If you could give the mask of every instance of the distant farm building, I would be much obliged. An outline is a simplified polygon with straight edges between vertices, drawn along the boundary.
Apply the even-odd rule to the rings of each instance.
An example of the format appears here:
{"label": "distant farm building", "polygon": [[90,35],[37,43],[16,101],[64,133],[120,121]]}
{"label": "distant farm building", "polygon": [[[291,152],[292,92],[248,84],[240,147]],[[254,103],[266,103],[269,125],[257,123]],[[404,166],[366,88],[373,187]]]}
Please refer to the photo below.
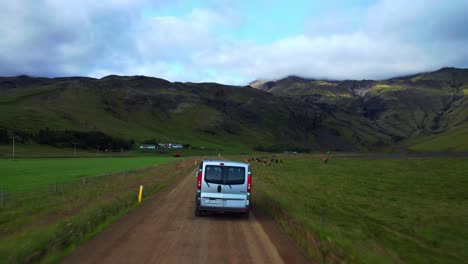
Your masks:
{"label": "distant farm building", "polygon": [[165,143],[159,143],[158,146],[158,148],[163,149],[180,149],[184,148],[182,144]]}
{"label": "distant farm building", "polygon": [[156,145],[152,144],[143,144],[139,146],[139,149],[156,149]]}

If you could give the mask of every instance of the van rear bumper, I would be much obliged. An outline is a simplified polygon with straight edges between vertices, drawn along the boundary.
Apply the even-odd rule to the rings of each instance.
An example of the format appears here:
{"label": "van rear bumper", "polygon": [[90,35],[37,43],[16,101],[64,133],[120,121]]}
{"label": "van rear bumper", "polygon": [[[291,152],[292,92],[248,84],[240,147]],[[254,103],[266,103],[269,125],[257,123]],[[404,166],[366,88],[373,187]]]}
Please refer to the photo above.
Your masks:
{"label": "van rear bumper", "polygon": [[234,212],[245,213],[249,212],[249,208],[248,206],[243,208],[235,208],[217,207],[206,207],[202,206],[201,205],[200,210],[207,211],[224,212]]}
{"label": "van rear bumper", "polygon": [[212,206],[205,206],[201,205],[201,201],[200,192],[197,192],[195,199],[195,203],[197,210],[209,211],[226,212],[238,212],[245,213],[249,212],[250,208],[250,194],[248,197],[249,202],[247,205],[240,207],[232,207]]}

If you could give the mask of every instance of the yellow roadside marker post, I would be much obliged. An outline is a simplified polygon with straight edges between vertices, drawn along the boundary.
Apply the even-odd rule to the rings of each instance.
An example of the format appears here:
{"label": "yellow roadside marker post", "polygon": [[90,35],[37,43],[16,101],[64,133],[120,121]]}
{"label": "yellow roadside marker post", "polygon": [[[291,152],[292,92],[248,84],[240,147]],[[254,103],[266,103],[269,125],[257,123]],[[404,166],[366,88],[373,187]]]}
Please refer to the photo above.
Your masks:
{"label": "yellow roadside marker post", "polygon": [[140,185],[139,193],[138,198],[138,203],[141,204],[142,197],[143,191],[143,185]]}

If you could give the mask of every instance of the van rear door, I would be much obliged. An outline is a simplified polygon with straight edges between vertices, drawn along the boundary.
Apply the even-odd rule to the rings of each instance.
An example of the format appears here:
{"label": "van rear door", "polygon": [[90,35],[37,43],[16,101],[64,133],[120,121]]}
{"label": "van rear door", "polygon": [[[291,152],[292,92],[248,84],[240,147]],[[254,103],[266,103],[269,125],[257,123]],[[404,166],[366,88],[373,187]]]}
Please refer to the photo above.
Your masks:
{"label": "van rear door", "polygon": [[224,182],[223,167],[216,165],[206,164],[203,171],[203,175],[201,191],[201,196],[200,205],[204,207],[211,207],[223,209],[224,205],[224,201],[223,186]]}
{"label": "van rear door", "polygon": [[226,209],[233,208],[246,208],[247,190],[247,170],[246,166],[225,166],[224,173],[224,187],[223,191],[224,195],[224,206]]}

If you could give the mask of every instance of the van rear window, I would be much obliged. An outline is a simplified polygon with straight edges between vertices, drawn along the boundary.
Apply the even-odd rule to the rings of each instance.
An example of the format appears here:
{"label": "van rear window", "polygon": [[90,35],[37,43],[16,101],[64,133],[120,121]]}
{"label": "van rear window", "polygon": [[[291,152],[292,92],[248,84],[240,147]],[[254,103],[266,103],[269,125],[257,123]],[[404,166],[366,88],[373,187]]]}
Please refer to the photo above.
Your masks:
{"label": "van rear window", "polygon": [[245,180],[245,168],[243,167],[227,167],[226,172],[226,184],[229,184],[233,185],[238,184],[244,184]]}
{"label": "van rear window", "polygon": [[223,184],[224,182],[222,171],[222,167],[221,166],[217,166],[207,165],[205,169],[205,181],[210,183]]}
{"label": "van rear window", "polygon": [[209,183],[222,184],[234,185],[245,184],[245,167],[226,166],[208,165],[205,168],[205,181]]}

